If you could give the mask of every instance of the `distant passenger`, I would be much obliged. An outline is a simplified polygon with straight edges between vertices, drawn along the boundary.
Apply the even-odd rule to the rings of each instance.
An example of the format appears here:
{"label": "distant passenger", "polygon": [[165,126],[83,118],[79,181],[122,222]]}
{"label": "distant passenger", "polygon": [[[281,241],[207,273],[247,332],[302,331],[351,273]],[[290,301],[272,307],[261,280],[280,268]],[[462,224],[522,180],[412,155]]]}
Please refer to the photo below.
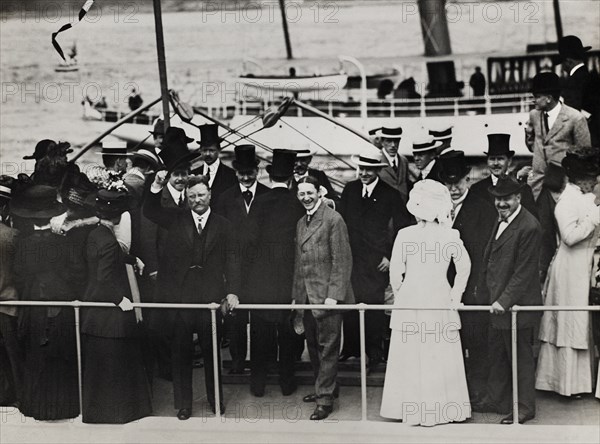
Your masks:
{"label": "distant passenger", "polygon": [[473,91],[473,96],[483,96],[485,93],[486,83],[485,76],[481,73],[481,69],[478,65],[475,69],[475,71],[470,78],[469,84]]}

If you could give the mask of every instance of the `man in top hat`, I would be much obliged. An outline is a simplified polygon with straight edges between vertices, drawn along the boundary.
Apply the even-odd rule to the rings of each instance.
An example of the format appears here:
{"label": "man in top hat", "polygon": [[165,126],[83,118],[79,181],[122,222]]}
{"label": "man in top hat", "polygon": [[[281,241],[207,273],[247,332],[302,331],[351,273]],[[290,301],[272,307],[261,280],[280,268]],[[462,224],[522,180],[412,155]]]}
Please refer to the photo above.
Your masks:
{"label": "man in top hat", "polygon": [[[249,231],[248,217],[255,200],[260,196],[268,192],[269,188],[257,181],[259,169],[259,160],[255,157],[255,145],[240,145],[235,147],[235,160],[231,163],[235,171],[238,183],[223,193],[214,209],[215,213],[220,214],[231,222],[236,239],[240,254],[248,249],[249,239]],[[244,310],[235,311],[234,316],[225,316],[226,335],[230,341],[230,350],[232,361],[231,374],[241,374],[244,370],[247,348],[247,334],[248,312]],[[249,274],[248,261],[241,261],[242,290],[247,288],[246,281]],[[241,298],[247,300],[242,292]]]}
{"label": "man in top hat", "polygon": [[587,57],[587,53],[591,48],[589,45],[584,47],[579,37],[572,35],[561,37],[558,43],[558,47],[562,62],[562,66],[568,75],[566,82],[563,86],[561,93],[564,104],[581,111],[584,116],[587,120],[592,139],[595,146],[599,145],[600,127],[600,85],[597,76],[593,77],[590,74],[587,67],[584,63]]}
{"label": "man in top hat", "polygon": [[234,170],[222,163],[219,158],[221,150],[221,139],[218,134],[218,125],[214,124],[200,125],[200,141],[196,141],[200,146],[199,151],[204,164],[200,169],[191,171],[195,174],[202,174],[208,177],[209,185],[211,189],[211,205],[215,206],[221,194],[229,188],[237,184],[237,178]]}
{"label": "man in top hat", "polygon": [[535,328],[539,320],[539,312],[523,312],[518,314],[517,339],[519,418],[513,418],[511,411],[513,404],[511,384],[511,319],[510,308],[514,306],[541,305],[542,301],[538,269],[541,233],[540,225],[536,218],[520,204],[522,184],[509,176],[499,177],[497,184],[489,188],[489,192],[494,196],[498,216],[484,254],[481,281],[478,289],[492,306],[491,324],[488,341],[489,360],[494,363],[490,368],[487,389],[487,397],[482,404],[492,407],[499,413],[508,414],[500,423],[510,424],[517,419],[521,424],[535,417],[535,363],[532,348]]}
{"label": "man in top hat", "polygon": [[431,179],[439,182],[439,176],[440,168],[438,163],[436,162],[438,150],[443,144],[439,141],[435,141],[431,135],[422,135],[413,140],[412,148],[414,161],[417,168],[416,181],[424,179]]}
{"label": "man in top hat", "polygon": [[402,135],[402,127],[392,128],[383,127],[373,132],[378,141],[377,147],[381,149],[386,165],[379,173],[379,178],[399,192],[405,203],[408,198],[408,188],[409,164],[407,158],[398,153],[399,146]]}
{"label": "man in top hat", "polygon": [[[237,306],[241,283],[239,258],[235,252],[235,239],[232,226],[228,220],[212,211],[210,207],[211,191],[206,176],[191,176],[187,183],[187,209],[162,207],[160,192],[167,183],[167,171],[158,171],[144,203],[144,214],[167,231],[167,242],[159,260],[158,287],[164,302],[175,303],[222,303],[223,312],[231,311]],[[212,335],[213,329],[210,312],[206,310],[175,310],[167,314],[166,324],[171,336],[174,394],[178,420],[186,420],[192,415],[192,384],[193,333],[197,333],[204,359],[206,395],[213,413],[218,408],[224,413],[223,396],[220,407],[216,405],[214,380]],[[174,163],[179,164],[190,158],[185,156]],[[216,327],[219,334],[220,318]]]}
{"label": "man in top hat", "polygon": [[[398,192],[379,177],[380,172],[388,165],[381,153],[374,150],[354,158],[354,163],[359,167],[359,179],[348,183],[343,190],[338,209],[346,224],[348,231],[353,261],[351,280],[352,286],[357,303],[384,304],[384,294],[389,282],[389,262],[395,236],[398,230],[414,222],[406,209],[406,204]],[[369,371],[373,373],[383,358],[383,336],[387,318],[383,311],[368,311],[366,315],[366,349],[369,360]],[[344,313],[344,344],[340,359],[345,360],[352,356],[359,356],[359,331],[358,314],[355,310]]]}
{"label": "man in top hat", "polygon": [[157,118],[154,123],[153,130],[149,132],[153,137],[154,150],[158,155],[162,149],[162,145],[165,133],[164,126],[164,122],[161,118]]}
{"label": "man in top hat", "polygon": [[441,145],[437,148],[438,156],[446,152],[451,150],[452,132],[453,126],[442,125],[437,127],[429,129],[429,135],[433,138],[434,142],[441,142]]}
{"label": "man in top hat", "polygon": [[[489,187],[497,184],[498,178],[508,174],[512,159],[515,153],[510,147],[510,134],[497,133],[487,134],[488,140],[488,151],[484,153],[486,157],[487,164],[490,175],[487,177],[473,184],[470,188],[470,192],[477,195],[487,201],[490,205],[494,205],[494,198],[488,191]],[[531,213],[537,217],[537,211],[533,194],[530,187],[527,185],[521,188],[521,204]]]}
{"label": "man in top hat", "polygon": [[[13,405],[18,401],[21,391],[21,382],[23,374],[23,351],[19,343],[17,323],[18,308],[14,306],[0,306],[0,357],[0,374],[5,376],[5,382],[0,388],[0,405],[7,406]],[[12,194],[13,178],[2,175],[0,179],[0,213],[2,217],[0,224],[0,267],[0,301],[15,301],[19,300],[13,268],[15,263],[15,253],[19,232],[10,226],[8,215],[9,204]]]}
{"label": "man in top hat", "polygon": [[335,202],[340,198],[333,188],[327,176],[323,171],[309,167],[310,164],[313,158],[314,152],[307,148],[303,148],[301,149],[293,149],[296,153],[296,160],[294,168],[294,179],[292,183],[292,189],[295,193],[297,190],[297,183],[302,177],[311,176],[315,177],[318,181],[320,186],[327,190],[326,197]]}
{"label": "man in top hat", "polygon": [[131,166],[131,161],[127,149],[127,142],[115,139],[107,139],[102,142],[101,153],[104,166],[108,169],[120,173],[125,173]]}
{"label": "man in top hat", "polygon": [[558,76],[551,72],[541,72],[532,79],[532,91],[534,98],[535,109],[530,111],[528,126],[526,130],[526,140],[528,148],[533,154],[532,169],[528,178],[528,183],[531,187],[535,198],[540,195],[544,175],[548,166],[551,162],[560,163],[567,152],[576,152],[587,149],[591,146],[590,133],[584,116],[578,111],[566,105],[560,103],[560,84]]}
{"label": "man in top hat", "polygon": [[[304,213],[304,208],[290,189],[293,177],[296,153],[290,150],[274,149],[272,164],[266,167],[273,185],[271,190],[256,198],[250,211],[251,238],[252,244],[242,254],[242,261],[247,264],[247,274],[246,280],[247,290],[245,302],[256,304],[287,304],[292,302],[292,293],[296,228],[297,223]],[[290,312],[285,310],[278,311],[272,310],[259,311],[253,309],[251,317],[251,391],[254,396],[260,397],[264,396],[269,361],[278,355],[277,346],[279,350],[279,384],[283,395],[287,396],[295,392],[297,385],[294,374],[296,339],[290,325]]]}
{"label": "man in top hat", "polygon": [[[450,150],[438,158],[441,166],[440,180],[449,190],[453,205],[452,217],[454,229],[458,231],[471,260],[471,270],[462,301],[466,305],[488,305],[487,299],[481,299],[481,294],[477,289],[482,269],[484,251],[497,218],[497,214],[494,205],[469,189],[469,169],[463,151]],[[461,312],[461,342],[465,355],[465,368],[472,406],[476,411],[485,395],[489,368],[487,352],[487,340],[489,324],[489,313],[479,312]],[[452,262],[448,273],[449,283],[453,286],[456,271]]]}

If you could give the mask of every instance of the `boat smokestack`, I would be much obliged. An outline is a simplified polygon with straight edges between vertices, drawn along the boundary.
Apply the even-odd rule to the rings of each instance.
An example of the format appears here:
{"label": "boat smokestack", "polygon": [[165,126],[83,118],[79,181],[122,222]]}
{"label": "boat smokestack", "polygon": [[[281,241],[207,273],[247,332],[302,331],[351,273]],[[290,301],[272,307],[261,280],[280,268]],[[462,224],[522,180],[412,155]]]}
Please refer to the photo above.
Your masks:
{"label": "boat smokestack", "polygon": [[445,7],[446,0],[418,0],[418,4],[422,31],[425,48],[425,56],[433,56],[448,55],[452,53]]}

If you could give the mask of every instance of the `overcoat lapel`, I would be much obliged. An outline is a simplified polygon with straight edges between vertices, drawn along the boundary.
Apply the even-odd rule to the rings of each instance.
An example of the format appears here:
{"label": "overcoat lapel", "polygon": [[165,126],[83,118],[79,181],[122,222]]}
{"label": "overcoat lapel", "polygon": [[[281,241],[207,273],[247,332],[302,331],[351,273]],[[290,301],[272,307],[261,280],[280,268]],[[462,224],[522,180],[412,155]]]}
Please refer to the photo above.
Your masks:
{"label": "overcoat lapel", "polygon": [[[326,204],[322,203],[318,210],[314,213],[313,217],[310,223],[304,232],[302,233],[301,244],[303,244],[309,240],[312,235],[316,232],[321,225],[323,221],[323,215],[324,211],[323,206]],[[306,220],[305,218],[301,220]]]}
{"label": "overcoat lapel", "polygon": [[562,106],[560,111],[553,126],[550,129],[546,135],[545,139],[547,143],[563,126],[565,121],[568,121],[568,116],[566,115],[565,108],[566,107]]}

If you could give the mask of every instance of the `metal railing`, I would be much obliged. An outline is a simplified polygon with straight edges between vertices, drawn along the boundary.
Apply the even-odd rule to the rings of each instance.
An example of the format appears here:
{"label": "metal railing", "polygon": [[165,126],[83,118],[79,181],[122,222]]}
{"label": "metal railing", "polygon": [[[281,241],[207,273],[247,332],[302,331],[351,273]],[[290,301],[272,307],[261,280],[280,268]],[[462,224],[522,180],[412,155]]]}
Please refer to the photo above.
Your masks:
{"label": "metal railing", "polygon": [[[365,311],[374,310],[460,311],[464,312],[491,311],[491,306],[479,305],[470,305],[455,307],[401,307],[393,305],[369,305],[361,304],[335,305],[291,304],[239,304],[236,309],[255,310],[312,310],[312,309],[341,311],[358,310],[359,316],[361,392],[361,421],[367,421],[367,387],[365,323]],[[517,338],[517,316],[519,312],[552,311],[579,311],[600,312],[600,306],[521,306],[515,305],[509,310],[511,317],[512,384],[513,414],[513,426],[519,426],[518,385]],[[220,406],[221,402],[220,395],[219,366],[220,368],[217,325],[217,312],[221,305],[216,303],[203,304],[133,303],[133,308],[152,309],[207,309],[211,311],[211,323],[214,373],[215,401],[215,414],[217,418],[221,419]],[[83,412],[82,388],[82,372],[80,314],[80,308],[102,307],[120,309],[111,303],[93,303],[77,301],[64,302],[32,301],[0,301],[0,306],[27,306],[70,307],[74,309],[78,371],[79,395],[80,412]]]}

